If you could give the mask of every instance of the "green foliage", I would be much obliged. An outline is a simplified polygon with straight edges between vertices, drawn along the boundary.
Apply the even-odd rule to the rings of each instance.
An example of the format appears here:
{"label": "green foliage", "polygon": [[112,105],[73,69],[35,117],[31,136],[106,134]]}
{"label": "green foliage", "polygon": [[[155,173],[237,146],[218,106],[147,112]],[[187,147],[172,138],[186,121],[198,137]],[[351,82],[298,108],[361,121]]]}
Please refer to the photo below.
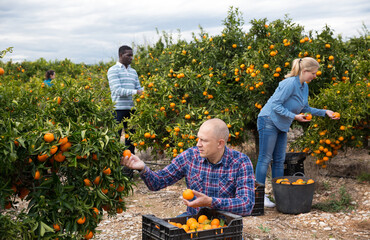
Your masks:
{"label": "green foliage", "polygon": [[332,195],[330,199],[324,202],[315,204],[312,207],[312,208],[327,212],[333,212],[350,211],[354,209],[354,206],[350,203],[352,202],[352,198],[348,192],[346,190],[344,186],[343,185],[340,189],[339,196]]}
{"label": "green foliage", "polygon": [[360,182],[370,182],[370,173],[364,172],[362,173],[361,174],[357,176],[357,180]]}
{"label": "green foliage", "polygon": [[[326,149],[333,153],[345,146],[352,147],[363,147],[359,142],[365,141],[368,135],[368,68],[368,55],[367,38],[363,37],[345,42],[339,37],[335,38],[332,30],[327,26],[320,32],[305,32],[303,27],[295,23],[287,17],[283,21],[279,19],[269,23],[264,19],[250,21],[251,27],[247,33],[243,29],[244,20],[238,9],[230,8],[228,15],[224,21],[224,28],[219,35],[211,36],[201,28],[199,34],[193,34],[193,40],[189,42],[180,39],[176,42],[167,34],[163,34],[158,42],[152,46],[139,46],[133,66],[140,74],[140,80],[145,89],[145,94],[136,100],[136,114],[130,121],[130,126],[136,130],[136,135],[130,136],[140,150],[152,149],[153,153],[165,152],[170,156],[175,156],[184,149],[195,144],[194,140],[187,137],[195,135],[201,123],[210,118],[221,117],[230,127],[230,136],[229,143],[234,146],[244,142],[247,137],[247,131],[257,132],[256,120],[260,110],[275,90],[279,83],[290,70],[293,59],[309,56],[314,58],[319,62],[321,67],[317,77],[310,85],[310,105],[319,108],[325,108],[342,113],[341,121],[333,121],[326,118],[316,118],[304,127],[309,129],[303,137],[293,144],[295,150],[310,152],[317,149],[320,139],[319,130],[330,129],[327,135],[332,139],[344,135],[345,143]],[[351,126],[351,130],[342,131],[334,130],[340,123]],[[144,134],[149,132],[154,138],[146,139]],[[321,165],[324,152],[317,156]],[[178,134],[173,132],[174,127],[180,127]],[[176,107],[169,107],[172,102]],[[190,119],[185,117],[190,114]]]}
{"label": "green foliage", "polygon": [[29,229],[33,229],[37,224],[34,219],[28,216],[23,212],[22,212],[17,216],[15,216],[11,214],[0,214],[0,239],[8,240],[25,239],[23,240],[34,239],[37,235],[32,231]]}
{"label": "green foliage", "polygon": [[[76,65],[69,61],[62,61],[61,65],[70,65],[63,71],[61,67],[52,87],[44,87],[42,78],[35,76],[54,65],[41,59],[35,63],[23,62],[20,68],[35,75],[20,80],[15,77],[18,72],[19,64],[6,63],[7,74],[1,77],[0,86],[0,147],[0,209],[13,208],[19,199],[29,200],[27,215],[23,214],[17,216],[20,221],[10,220],[9,224],[14,224],[14,233],[9,229],[9,235],[22,236],[15,239],[53,239],[57,237],[61,239],[81,238],[88,231],[94,231],[103,215],[103,208],[112,217],[119,209],[125,210],[124,198],[132,191],[132,182],[121,172],[120,157],[125,147],[119,140],[116,123],[113,116],[113,102],[111,101],[105,66],[94,66]],[[59,140],[66,137],[71,145],[69,149],[64,149]],[[47,143],[44,139],[45,133],[53,133],[55,140]],[[24,226],[20,224],[29,220],[35,224],[23,232]],[[82,217],[86,217],[86,222],[80,225],[75,221]],[[52,227],[57,223],[62,230],[57,231]],[[39,156],[46,154],[46,161],[39,160]],[[54,145],[58,150],[54,153],[49,152]],[[102,172],[107,168],[111,169],[110,175]],[[86,186],[85,179],[92,181],[91,186]],[[40,173],[40,179],[35,178],[36,172]],[[93,182],[99,176],[101,181]],[[119,187],[124,188],[118,191]]]}

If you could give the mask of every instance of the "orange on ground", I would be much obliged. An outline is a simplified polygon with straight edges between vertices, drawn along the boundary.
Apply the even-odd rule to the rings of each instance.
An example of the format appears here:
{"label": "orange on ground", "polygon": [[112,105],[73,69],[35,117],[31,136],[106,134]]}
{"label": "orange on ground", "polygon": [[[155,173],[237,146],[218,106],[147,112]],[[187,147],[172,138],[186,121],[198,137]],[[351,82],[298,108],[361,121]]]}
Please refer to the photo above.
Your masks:
{"label": "orange on ground", "polygon": [[187,200],[190,200],[194,198],[194,194],[192,190],[191,189],[188,189],[184,190],[183,194],[183,198]]}

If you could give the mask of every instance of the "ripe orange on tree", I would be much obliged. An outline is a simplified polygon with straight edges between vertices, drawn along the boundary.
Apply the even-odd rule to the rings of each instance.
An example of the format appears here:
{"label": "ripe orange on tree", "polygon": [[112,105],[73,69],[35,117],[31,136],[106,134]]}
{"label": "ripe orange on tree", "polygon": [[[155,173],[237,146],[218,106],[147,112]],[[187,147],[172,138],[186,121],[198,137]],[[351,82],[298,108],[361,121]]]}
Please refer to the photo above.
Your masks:
{"label": "ripe orange on tree", "polygon": [[55,231],[60,231],[60,226],[57,224],[53,224],[53,227]]}
{"label": "ripe orange on tree", "polygon": [[150,138],[151,136],[152,135],[148,132],[144,134],[145,139],[146,138]]}
{"label": "ripe orange on tree", "polygon": [[121,208],[117,208],[116,211],[118,213],[122,213],[123,211],[123,209]]}
{"label": "ripe orange on tree", "polygon": [[36,180],[40,179],[41,174],[40,173],[38,170],[35,172],[34,179]]}
{"label": "ripe orange on tree", "polygon": [[55,161],[59,162],[63,162],[65,159],[66,158],[63,154],[63,152],[59,152],[58,154],[54,155],[54,157]]}
{"label": "ripe orange on tree", "polygon": [[100,182],[100,176],[98,176],[93,180],[95,181],[93,181],[95,185],[98,185]]}
{"label": "ripe orange on tree", "polygon": [[86,178],[85,180],[84,178],[84,182],[85,186],[89,186],[88,187],[92,186],[92,184],[90,180]]}
{"label": "ripe orange on tree", "polygon": [[103,173],[106,175],[110,175],[111,173],[111,169],[110,168],[106,168],[106,166],[103,170]]}
{"label": "ripe orange on tree", "polygon": [[99,210],[95,207],[91,208],[93,209],[94,213],[93,212],[94,216],[95,216],[99,214]]}
{"label": "ripe orange on tree", "polygon": [[94,235],[92,231],[88,230],[87,229],[87,234],[83,237],[86,239],[91,239]]}
{"label": "ripe orange on tree", "polygon": [[44,140],[49,143],[53,141],[54,141],[55,137],[54,139],[54,134],[50,133],[46,133],[44,136]]}
{"label": "ripe orange on tree", "polygon": [[3,75],[5,72],[3,68],[0,68],[0,75]]}
{"label": "ripe orange on tree", "polygon": [[63,145],[67,143],[68,141],[68,137],[63,137],[65,138],[60,138],[58,142],[59,143],[61,144],[59,145]]}
{"label": "ripe orange on tree", "polygon": [[78,219],[77,218],[77,223],[80,224],[84,224],[86,220],[86,219],[85,215],[84,217],[82,217]]}
{"label": "ripe orange on tree", "polygon": [[69,150],[72,145],[70,142],[67,142],[65,143],[60,146],[60,150],[64,152]]}
{"label": "ripe orange on tree", "polygon": [[40,155],[40,153],[37,157],[37,159],[41,162],[45,162],[46,161],[48,157],[47,154]]}
{"label": "ripe orange on tree", "polygon": [[194,198],[194,194],[192,190],[191,189],[187,189],[183,191],[183,198],[187,200],[190,200]]}
{"label": "ripe orange on tree", "polygon": [[53,145],[50,150],[50,154],[52,155],[56,153],[58,149],[58,147],[54,145]]}
{"label": "ripe orange on tree", "polygon": [[125,187],[124,185],[119,185],[116,190],[118,191],[116,192],[120,192],[124,191]]}

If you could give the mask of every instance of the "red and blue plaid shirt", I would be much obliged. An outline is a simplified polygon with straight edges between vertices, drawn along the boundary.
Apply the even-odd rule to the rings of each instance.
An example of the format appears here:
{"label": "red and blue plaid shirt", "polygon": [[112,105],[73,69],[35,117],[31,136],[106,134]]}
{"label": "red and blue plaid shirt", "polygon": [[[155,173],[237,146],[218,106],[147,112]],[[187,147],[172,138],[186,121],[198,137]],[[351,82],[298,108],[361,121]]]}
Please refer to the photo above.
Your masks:
{"label": "red and blue plaid shirt", "polygon": [[[254,181],[255,183],[253,166],[248,156],[244,154],[226,147],[221,161],[216,164],[210,163],[207,159],[200,156],[198,147],[193,147],[188,149],[172,160],[170,164],[163,169],[156,172],[152,171],[146,166],[142,172],[141,177],[150,190],[157,191],[175,183],[184,177],[188,188],[201,192],[212,198],[212,203],[211,208],[229,212],[243,216],[249,215],[253,208],[255,200]],[[187,212],[191,215],[196,215],[201,208],[194,208],[188,207]]]}

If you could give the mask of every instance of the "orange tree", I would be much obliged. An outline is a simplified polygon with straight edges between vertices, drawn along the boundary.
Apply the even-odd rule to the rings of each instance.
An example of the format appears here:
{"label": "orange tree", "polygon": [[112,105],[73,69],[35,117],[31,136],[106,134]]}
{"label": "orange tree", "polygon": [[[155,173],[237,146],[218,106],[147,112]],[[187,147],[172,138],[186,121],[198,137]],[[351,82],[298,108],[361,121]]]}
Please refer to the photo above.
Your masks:
{"label": "orange tree", "polygon": [[[22,79],[17,77],[19,64],[5,63],[6,73],[0,77],[0,145],[0,216],[2,223],[0,229],[1,235],[16,239],[52,239],[91,238],[105,210],[111,215],[122,212],[125,208],[124,198],[132,190],[131,183],[122,173],[119,163],[124,147],[119,141],[116,124],[112,115],[113,105],[110,99],[108,84],[105,78],[106,66],[102,65],[91,67],[83,65],[75,65],[67,61],[51,66],[45,66],[43,59],[34,63],[20,64],[26,73],[30,68],[37,76]],[[55,68],[63,64],[70,64],[69,69],[74,69],[75,78],[68,77],[69,73],[62,72],[62,68],[59,69],[59,75],[53,87],[46,87],[42,84],[43,78],[37,69]],[[27,210],[18,215],[13,210],[19,200],[29,200]]]}
{"label": "orange tree", "polygon": [[[201,29],[198,37],[193,33],[193,40],[189,42],[178,40],[175,44],[172,38],[165,33],[154,46],[139,46],[135,60],[133,64],[139,73],[142,84],[145,88],[145,94],[136,99],[137,114],[130,120],[130,126],[136,129],[136,134],[131,137],[139,149],[152,149],[153,152],[164,151],[171,156],[175,156],[186,148],[195,144],[194,136],[200,124],[208,118],[218,117],[224,120],[230,128],[230,134],[229,143],[233,145],[239,144],[245,141],[247,131],[253,131],[258,147],[258,135],[256,129],[256,121],[258,113],[284,77],[291,70],[291,63],[294,59],[309,56],[315,58],[320,63],[321,67],[317,73],[317,78],[310,86],[310,96],[313,100],[322,89],[331,88],[333,84],[346,80],[351,73],[358,71],[354,59],[358,53],[350,50],[347,42],[343,42],[340,37],[335,38],[331,29],[326,27],[320,32],[305,32],[303,27],[293,23],[291,19],[278,20],[268,23],[266,19],[250,21],[251,27],[248,33],[243,32],[243,22],[240,12],[236,9],[231,8],[227,17],[224,22],[225,27],[220,35],[210,36]],[[341,111],[334,106],[333,111]]]}

